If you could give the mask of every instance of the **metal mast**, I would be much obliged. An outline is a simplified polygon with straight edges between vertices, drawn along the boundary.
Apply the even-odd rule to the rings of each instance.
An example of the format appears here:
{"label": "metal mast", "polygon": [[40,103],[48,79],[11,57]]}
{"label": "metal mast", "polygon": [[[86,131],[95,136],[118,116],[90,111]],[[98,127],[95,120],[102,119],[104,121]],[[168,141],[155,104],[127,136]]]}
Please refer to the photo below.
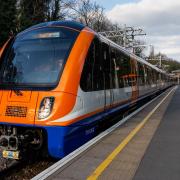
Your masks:
{"label": "metal mast", "polygon": [[99,32],[99,34],[100,34],[108,38],[127,49],[132,49],[132,51],[136,53],[136,51],[138,51],[142,52],[142,51],[144,47],[144,42],[139,41],[135,40],[135,37],[138,36],[143,36],[147,34],[142,30],[144,29],[139,28],[129,27],[125,25],[124,28],[122,28],[116,27],[116,30],[110,31]]}

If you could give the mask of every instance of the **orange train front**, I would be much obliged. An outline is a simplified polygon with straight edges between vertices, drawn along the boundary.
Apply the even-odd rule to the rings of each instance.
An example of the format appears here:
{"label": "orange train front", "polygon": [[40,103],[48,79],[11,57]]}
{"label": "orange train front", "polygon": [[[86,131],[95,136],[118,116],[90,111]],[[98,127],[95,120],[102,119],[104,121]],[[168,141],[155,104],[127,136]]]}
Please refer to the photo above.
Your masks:
{"label": "orange train front", "polygon": [[54,22],[42,23],[26,30],[20,33],[15,37],[10,39],[2,48],[0,52],[0,146],[3,150],[3,157],[17,159],[25,158],[28,154],[39,153],[44,154],[48,153],[52,157],[59,158],[63,157],[96,135],[102,123],[106,123],[113,116],[123,112],[135,103],[141,103],[172,84],[169,77],[165,73],[141,59],[125,51],[124,49],[81,24],[75,22],[65,21],[58,21]]}

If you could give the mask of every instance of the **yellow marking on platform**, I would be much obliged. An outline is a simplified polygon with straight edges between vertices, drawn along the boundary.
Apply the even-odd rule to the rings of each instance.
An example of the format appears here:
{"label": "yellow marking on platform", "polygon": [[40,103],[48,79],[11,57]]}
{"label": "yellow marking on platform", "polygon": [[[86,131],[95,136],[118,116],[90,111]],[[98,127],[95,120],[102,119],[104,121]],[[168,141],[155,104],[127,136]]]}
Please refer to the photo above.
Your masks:
{"label": "yellow marking on platform", "polygon": [[171,92],[177,88],[178,87],[175,87],[166,95],[156,107],[144,118],[142,122],[137,125],[129,134],[118,146],[98,167],[95,170],[87,179],[88,180],[94,180],[98,178],[102,173],[110,164],[114,159],[126,146],[131,140],[143,127],[149,119],[153,114],[166,99],[171,93]]}

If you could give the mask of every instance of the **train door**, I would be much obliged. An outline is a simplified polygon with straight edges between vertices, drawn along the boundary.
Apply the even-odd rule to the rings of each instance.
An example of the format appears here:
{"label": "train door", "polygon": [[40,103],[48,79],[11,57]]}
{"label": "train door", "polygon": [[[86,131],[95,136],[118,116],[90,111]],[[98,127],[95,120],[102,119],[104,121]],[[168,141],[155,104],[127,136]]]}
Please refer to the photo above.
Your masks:
{"label": "train door", "polygon": [[105,104],[104,108],[107,109],[111,107],[112,105],[113,100],[112,85],[111,68],[110,56],[109,53],[109,45],[103,42],[102,43],[102,58],[104,73],[104,86],[105,100]]}
{"label": "train door", "polygon": [[132,59],[130,60],[131,64],[131,74],[129,76],[130,83],[132,88],[132,101],[134,101],[138,98],[139,94],[138,84],[137,79],[137,64],[136,60]]}

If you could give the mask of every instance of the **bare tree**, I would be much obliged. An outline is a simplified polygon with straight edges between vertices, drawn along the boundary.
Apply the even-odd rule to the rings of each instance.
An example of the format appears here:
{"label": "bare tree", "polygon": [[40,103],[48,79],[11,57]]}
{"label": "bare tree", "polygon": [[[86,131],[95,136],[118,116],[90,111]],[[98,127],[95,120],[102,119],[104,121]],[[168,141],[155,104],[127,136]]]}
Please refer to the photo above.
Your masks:
{"label": "bare tree", "polygon": [[47,17],[47,21],[61,20],[65,19],[65,15],[62,4],[63,4],[63,1],[61,0],[49,0],[48,6]]}
{"label": "bare tree", "polygon": [[95,2],[91,2],[91,0],[64,0],[64,7],[66,7],[66,9],[69,9],[69,13],[70,17],[69,18],[82,23],[88,26],[97,31],[107,30],[107,29],[110,23],[111,24],[109,20],[108,21],[104,13],[104,8],[99,5]]}

